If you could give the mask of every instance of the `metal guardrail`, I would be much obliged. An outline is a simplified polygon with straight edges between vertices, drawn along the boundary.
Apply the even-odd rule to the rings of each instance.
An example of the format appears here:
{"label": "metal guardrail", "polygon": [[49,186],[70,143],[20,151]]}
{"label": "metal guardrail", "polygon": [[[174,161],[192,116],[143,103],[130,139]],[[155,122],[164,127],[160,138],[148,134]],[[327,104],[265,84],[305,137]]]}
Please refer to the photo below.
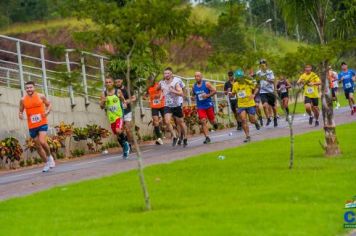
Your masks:
{"label": "metal guardrail", "polygon": [[[20,88],[22,96],[24,93],[24,86],[25,80],[35,80],[38,85],[46,96],[50,95],[56,95],[55,91],[61,95],[66,94],[70,99],[72,107],[76,106],[74,96],[81,96],[84,98],[86,107],[90,104],[90,100],[97,100],[104,87],[105,73],[106,64],[110,58],[94,53],[72,49],[65,49],[64,61],[54,61],[46,58],[46,50],[49,50],[45,45],[3,35],[0,35],[0,42],[7,43],[7,45],[15,44],[16,51],[10,51],[4,48],[0,48],[0,80],[4,86]],[[54,69],[48,69],[50,65],[61,65],[65,66],[67,72],[71,73],[75,67],[80,71],[80,80],[79,89],[69,85],[67,89],[57,86],[58,74],[65,72]],[[204,80],[210,81],[214,86],[218,88],[218,93],[214,96],[215,110],[218,111],[218,106],[219,102],[227,101],[223,91],[223,81],[208,79]],[[191,86],[194,82],[194,78],[186,78],[175,74],[185,83],[187,90],[187,94],[186,101],[188,105],[192,105],[191,92]],[[25,46],[32,49],[32,54],[37,51],[39,55],[28,55],[22,51]],[[148,108],[148,104],[140,99],[139,103],[141,108]],[[100,82],[102,86],[93,86]],[[8,60],[11,56],[13,60]]]}

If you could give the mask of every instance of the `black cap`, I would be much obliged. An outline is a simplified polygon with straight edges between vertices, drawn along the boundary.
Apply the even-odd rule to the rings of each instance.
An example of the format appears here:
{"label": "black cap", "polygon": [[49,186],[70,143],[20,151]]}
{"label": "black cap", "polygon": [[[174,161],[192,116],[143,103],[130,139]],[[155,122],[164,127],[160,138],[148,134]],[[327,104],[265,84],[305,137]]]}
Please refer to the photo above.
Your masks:
{"label": "black cap", "polygon": [[228,76],[233,76],[233,71],[229,71],[228,74]]}
{"label": "black cap", "polygon": [[341,65],[341,66],[346,65],[348,64],[346,62],[342,62]]}

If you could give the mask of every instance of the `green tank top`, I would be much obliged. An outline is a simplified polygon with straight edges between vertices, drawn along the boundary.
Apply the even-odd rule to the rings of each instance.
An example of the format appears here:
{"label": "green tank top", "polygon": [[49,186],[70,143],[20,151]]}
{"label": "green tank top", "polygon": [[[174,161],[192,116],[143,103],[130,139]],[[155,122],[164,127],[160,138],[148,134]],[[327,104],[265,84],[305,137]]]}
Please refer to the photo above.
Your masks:
{"label": "green tank top", "polygon": [[110,123],[114,123],[117,119],[122,117],[123,115],[121,104],[119,97],[115,94],[114,95],[110,95],[106,96],[106,109],[108,118]]}

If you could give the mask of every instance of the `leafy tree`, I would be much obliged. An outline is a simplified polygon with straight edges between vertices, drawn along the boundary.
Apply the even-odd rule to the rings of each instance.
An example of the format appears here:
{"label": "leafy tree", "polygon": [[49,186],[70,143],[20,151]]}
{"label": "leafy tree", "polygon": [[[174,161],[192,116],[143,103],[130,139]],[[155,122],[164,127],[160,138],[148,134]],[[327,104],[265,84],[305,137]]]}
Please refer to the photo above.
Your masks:
{"label": "leafy tree", "polygon": [[[307,24],[312,24],[315,33],[319,40],[320,47],[309,49],[315,51],[304,51],[303,59],[309,55],[313,55],[319,59],[318,65],[320,69],[320,75],[322,82],[321,91],[322,89],[322,114],[324,122],[325,140],[326,146],[325,144],[326,155],[332,156],[340,154],[340,151],[337,139],[336,133],[331,94],[326,92],[328,88],[327,68],[330,61],[330,48],[323,46],[327,43],[328,29],[331,29],[335,13],[339,13],[335,7],[338,1],[326,0],[316,0],[312,1],[300,0],[278,0],[278,3],[286,21],[298,26],[298,20],[303,20],[302,23]],[[344,22],[354,21],[354,14],[348,14],[350,15],[345,15]],[[354,30],[349,30],[346,23],[343,32],[349,32]]]}

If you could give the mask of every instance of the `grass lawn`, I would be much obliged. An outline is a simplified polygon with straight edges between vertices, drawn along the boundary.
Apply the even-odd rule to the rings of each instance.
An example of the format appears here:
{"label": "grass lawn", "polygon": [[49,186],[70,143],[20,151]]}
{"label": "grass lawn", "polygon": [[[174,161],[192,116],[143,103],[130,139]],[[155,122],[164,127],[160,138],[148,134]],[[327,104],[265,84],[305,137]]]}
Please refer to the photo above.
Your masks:
{"label": "grass lawn", "polygon": [[[339,126],[337,130],[343,154],[340,158],[324,158],[318,141],[323,139],[322,131],[296,136],[296,154],[295,167],[292,171],[288,169],[289,139],[282,138],[253,143],[241,147],[228,149],[221,152],[204,154],[185,160],[149,167],[145,171],[154,210],[150,212],[142,212],[143,202],[136,172],[132,171],[108,177],[55,188],[29,196],[0,202],[0,235],[191,235],[314,235],[337,235],[346,233],[343,227],[344,202],[356,194],[356,147],[355,143],[356,123]],[[225,160],[218,160],[217,155],[225,155]]]}
{"label": "grass lawn", "polygon": [[[343,88],[339,89],[338,100],[342,108],[343,107],[348,107],[349,105],[348,101],[345,97],[342,89]],[[296,114],[301,114],[305,113],[304,102],[304,96],[303,99],[299,99],[297,105],[296,110]],[[278,113],[282,115],[284,115],[284,111],[282,110],[279,101],[278,104]],[[289,109],[291,113],[292,112],[294,107],[294,101],[292,104],[290,101],[289,105]],[[319,103],[320,113],[321,111],[321,99],[319,99]],[[335,108],[335,104],[334,102],[334,106]]]}

